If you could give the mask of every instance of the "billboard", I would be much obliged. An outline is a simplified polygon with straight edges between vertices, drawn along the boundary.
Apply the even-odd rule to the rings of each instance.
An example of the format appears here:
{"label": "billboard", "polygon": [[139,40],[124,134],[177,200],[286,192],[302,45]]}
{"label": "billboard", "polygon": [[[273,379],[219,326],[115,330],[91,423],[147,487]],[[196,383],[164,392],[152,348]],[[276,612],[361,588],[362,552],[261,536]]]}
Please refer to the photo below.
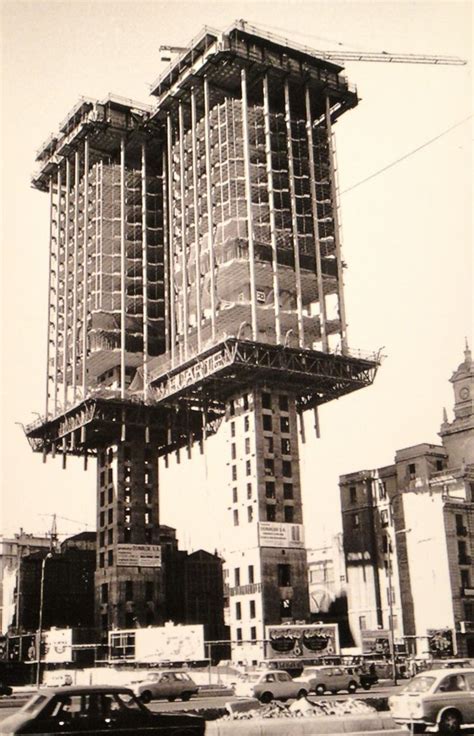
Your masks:
{"label": "billboard", "polygon": [[307,625],[291,624],[287,625],[266,626],[266,659],[299,659],[338,655],[340,652],[338,630],[337,624],[312,624]]}
{"label": "billboard", "polygon": [[430,654],[435,657],[452,656],[454,655],[453,639],[453,633],[451,629],[431,629],[427,631],[429,650]]}
{"label": "billboard", "polygon": [[161,549],[160,545],[135,544],[117,544],[117,566],[140,567],[144,567],[161,568]]}
{"label": "billboard", "polygon": [[389,656],[391,652],[390,645],[390,631],[382,629],[370,630],[366,629],[361,631],[362,654],[374,654],[386,656]]}
{"label": "billboard", "polygon": [[145,629],[123,630],[117,630],[109,633],[109,645],[112,659],[126,659],[137,662],[147,663],[201,661],[205,658],[204,647],[204,625],[175,625],[171,622],[162,627],[149,627]]}
{"label": "billboard", "polygon": [[303,525],[299,524],[268,522],[261,522],[258,524],[259,536],[259,545],[265,547],[290,548],[304,548],[304,530]]}
{"label": "billboard", "polygon": [[42,633],[42,640],[42,660],[46,663],[62,663],[72,661],[72,647],[73,629],[53,629]]}

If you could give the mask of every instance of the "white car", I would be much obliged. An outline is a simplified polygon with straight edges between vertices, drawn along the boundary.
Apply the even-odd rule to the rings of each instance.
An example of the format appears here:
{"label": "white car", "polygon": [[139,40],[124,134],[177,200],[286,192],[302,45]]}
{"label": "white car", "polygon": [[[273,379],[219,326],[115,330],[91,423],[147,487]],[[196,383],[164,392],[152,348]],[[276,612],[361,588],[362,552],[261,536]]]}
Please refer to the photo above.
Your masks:
{"label": "white car", "polygon": [[407,684],[403,688],[400,693],[389,697],[389,705],[393,719],[397,724],[410,726],[414,733],[422,733],[430,726],[437,726],[439,734],[459,734],[461,724],[474,724],[474,669],[462,668],[446,669],[430,670],[417,675]]}
{"label": "white car", "polygon": [[285,701],[291,698],[299,698],[307,696],[309,689],[309,683],[300,679],[296,683],[286,671],[273,669],[243,674],[239,676],[234,688],[235,695],[243,697],[254,697],[264,703],[268,703],[275,699]]}
{"label": "white car", "polygon": [[177,698],[181,698],[182,701],[186,701],[198,693],[198,686],[186,671],[178,670],[160,670],[162,671],[151,672],[143,679],[131,682],[130,687],[136,696],[144,703],[148,703],[154,699],[166,699],[172,702]]}

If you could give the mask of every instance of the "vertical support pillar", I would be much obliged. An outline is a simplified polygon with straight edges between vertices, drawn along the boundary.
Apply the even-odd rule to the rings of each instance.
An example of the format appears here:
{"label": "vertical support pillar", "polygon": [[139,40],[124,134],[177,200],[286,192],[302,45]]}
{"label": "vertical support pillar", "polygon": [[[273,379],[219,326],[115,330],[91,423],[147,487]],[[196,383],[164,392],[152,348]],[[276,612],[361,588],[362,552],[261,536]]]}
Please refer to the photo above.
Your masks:
{"label": "vertical support pillar", "polygon": [[[48,420],[49,412],[49,393],[50,371],[50,348],[51,338],[50,334],[51,318],[52,277],[53,257],[53,186],[52,177],[49,180],[49,206],[50,214],[49,243],[49,261],[48,284],[47,324],[46,362],[46,384],[45,407],[45,419]],[[58,259],[56,255],[56,270],[58,267]]]}
{"label": "vertical support pillar", "polygon": [[197,126],[197,115],[195,89],[194,86],[191,91],[191,124],[192,146],[192,163],[193,185],[194,232],[195,262],[195,278],[196,312],[197,346],[198,353],[201,349],[201,270],[199,216],[198,187],[197,146],[196,130]]}
{"label": "vertical support pillar", "polygon": [[126,234],[125,229],[126,225],[125,218],[125,135],[121,137],[120,157],[120,211],[121,225],[120,229],[121,277],[121,338],[120,343],[121,347],[120,366],[120,380],[121,398],[125,399],[125,392],[126,370],[125,362],[126,342]]}
{"label": "vertical support pillar", "polygon": [[100,183],[99,196],[99,220],[100,224],[99,229],[100,257],[100,271],[99,294],[99,309],[103,309],[103,296],[104,292],[103,279],[104,275],[103,256],[103,205],[104,201],[103,184],[103,161],[98,162],[98,174]]}
{"label": "vertical support pillar", "polygon": [[256,295],[255,272],[255,262],[253,220],[251,190],[250,165],[250,153],[249,136],[248,113],[247,84],[246,71],[244,67],[241,71],[242,122],[243,124],[243,138],[244,160],[245,182],[247,217],[247,225],[249,264],[250,286],[251,321],[252,331],[252,339],[256,342],[258,333],[257,320]]}
{"label": "vertical support pillar", "polygon": [[164,146],[162,152],[162,186],[163,236],[163,277],[164,281],[163,285],[164,299],[164,329],[165,351],[170,352],[170,315],[169,278],[169,265],[168,242],[168,223],[169,219],[168,206],[168,173],[167,154]]}
{"label": "vertical support pillar", "polygon": [[347,330],[345,310],[345,305],[343,289],[343,271],[341,251],[340,226],[338,208],[338,196],[334,157],[330,99],[327,95],[326,100],[326,113],[325,118],[326,122],[328,154],[332,196],[332,205],[334,225],[334,232],[337,264],[338,268],[338,289],[339,315],[341,323],[341,345],[343,354],[347,349]]}
{"label": "vertical support pillar", "polygon": [[186,224],[185,201],[185,182],[184,159],[184,133],[183,104],[180,99],[178,111],[179,135],[180,182],[181,216],[181,249],[182,289],[182,303],[183,325],[182,323],[184,359],[187,359],[188,351],[188,294],[186,252],[187,243],[186,242]]}
{"label": "vertical support pillar", "polygon": [[271,124],[269,94],[269,80],[267,72],[263,79],[263,98],[265,141],[266,164],[268,187],[268,197],[269,209],[270,231],[272,254],[273,287],[274,297],[274,307],[275,325],[276,343],[281,345],[280,304],[277,243],[276,232],[273,172],[271,139]]}
{"label": "vertical support pillar", "polygon": [[86,396],[87,384],[87,357],[88,335],[88,271],[88,237],[89,215],[89,142],[87,136],[84,141],[84,206],[83,225],[84,229],[83,234],[83,304],[82,327],[82,353],[83,357],[82,368],[82,392],[83,400]]}
{"label": "vertical support pillar", "polygon": [[208,239],[209,261],[210,287],[211,328],[211,337],[214,342],[216,334],[216,305],[215,282],[215,265],[214,242],[213,210],[212,195],[211,168],[210,116],[209,89],[208,78],[204,76],[204,104],[205,112],[204,116],[205,134],[206,170],[206,191],[208,218]]}
{"label": "vertical support pillar", "polygon": [[71,360],[72,364],[72,386],[73,402],[77,397],[77,303],[78,281],[78,254],[79,232],[79,189],[80,167],[80,160],[79,151],[75,151],[74,181],[74,237],[73,246],[74,250],[73,265],[73,293],[72,322],[72,356]]}
{"label": "vertical support pillar", "polygon": [[95,310],[99,310],[99,296],[100,270],[99,266],[100,252],[100,242],[99,238],[100,228],[100,219],[99,215],[100,207],[100,193],[99,170],[99,164],[97,163],[94,168],[95,178],[95,200],[94,204],[95,216],[95,230],[94,234],[95,242],[95,250],[94,263],[95,279],[94,292],[95,290],[94,306]]}
{"label": "vertical support pillar", "polygon": [[58,165],[57,176],[57,224],[56,229],[57,251],[56,287],[56,309],[55,332],[55,345],[54,368],[54,413],[57,414],[58,406],[58,374],[59,352],[59,288],[60,282],[61,252],[61,190],[62,188],[60,167]]}
{"label": "vertical support pillar", "polygon": [[168,199],[169,253],[169,296],[170,316],[171,366],[175,366],[176,340],[175,296],[174,279],[174,249],[173,226],[173,177],[172,154],[172,125],[170,112],[167,115],[167,147],[168,169]]}
{"label": "vertical support pillar", "polygon": [[63,294],[64,304],[63,329],[63,365],[62,369],[63,375],[63,404],[64,410],[66,410],[68,401],[68,383],[67,379],[68,357],[69,340],[68,339],[68,323],[69,301],[69,248],[70,200],[70,161],[68,157],[66,160],[66,182],[65,205],[65,241],[64,245],[65,253],[64,284]]}
{"label": "vertical support pillar", "polygon": [[146,143],[143,141],[141,149],[141,181],[142,189],[141,193],[142,201],[142,283],[143,305],[143,397],[146,404],[148,384],[148,272],[147,274],[148,258],[147,225],[147,172]]}
{"label": "vertical support pillar", "polygon": [[315,174],[313,127],[310,93],[308,85],[305,86],[306,125],[308,145],[308,154],[310,173],[310,187],[312,210],[314,241],[316,269],[319,302],[320,308],[320,328],[323,351],[327,352],[328,348],[327,328],[326,326],[327,318],[327,314],[324,290],[324,283],[322,271],[321,248],[319,230],[319,223]]}
{"label": "vertical support pillar", "polygon": [[289,81],[286,77],[284,85],[285,113],[285,118],[287,137],[289,184],[291,208],[292,231],[294,254],[296,294],[297,310],[298,334],[299,346],[304,348],[304,330],[302,308],[302,298],[301,279],[299,249],[297,216],[296,209],[296,197],[294,171],[294,165],[292,139],[290,96]]}

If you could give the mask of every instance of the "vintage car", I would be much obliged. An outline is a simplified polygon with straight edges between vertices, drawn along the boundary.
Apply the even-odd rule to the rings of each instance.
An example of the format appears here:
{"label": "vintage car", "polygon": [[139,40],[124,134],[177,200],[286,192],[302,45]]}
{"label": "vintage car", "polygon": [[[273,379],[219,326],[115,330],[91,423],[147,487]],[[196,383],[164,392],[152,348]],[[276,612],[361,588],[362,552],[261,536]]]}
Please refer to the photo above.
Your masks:
{"label": "vintage car", "polygon": [[294,679],[285,671],[273,669],[241,674],[234,686],[234,691],[235,695],[243,697],[254,697],[264,703],[268,703],[275,699],[285,701],[289,699],[305,697],[309,691],[309,683],[300,678]]}
{"label": "vintage car", "polygon": [[187,701],[194,695],[198,693],[198,686],[186,671],[169,669],[148,673],[144,679],[130,682],[130,687],[136,696],[144,703],[148,703],[154,699],[166,699],[173,702],[178,697],[183,701]]}
{"label": "vintage car", "polygon": [[86,686],[82,687],[43,688],[35,693],[27,703],[18,711],[0,722],[0,733],[4,736],[20,734],[54,734],[77,733],[94,736],[108,732],[115,734],[127,733],[136,736],[151,736],[155,733],[161,736],[202,736],[205,732],[205,720],[199,716],[182,713],[152,713],[140,702],[129,688],[115,687]]}
{"label": "vintage car", "polygon": [[458,734],[462,724],[474,724],[474,668],[456,668],[446,669],[432,670],[417,674],[398,694],[389,697],[389,705],[393,719],[397,724],[410,726],[414,733],[422,733],[430,726],[437,726],[439,734]]}
{"label": "vintage car", "polygon": [[309,683],[310,691],[314,691],[316,694],[321,695],[328,691],[335,693],[341,690],[345,690],[353,694],[361,684],[358,676],[346,668],[336,665],[330,666],[308,666],[304,668],[300,677],[295,679],[295,682]]}

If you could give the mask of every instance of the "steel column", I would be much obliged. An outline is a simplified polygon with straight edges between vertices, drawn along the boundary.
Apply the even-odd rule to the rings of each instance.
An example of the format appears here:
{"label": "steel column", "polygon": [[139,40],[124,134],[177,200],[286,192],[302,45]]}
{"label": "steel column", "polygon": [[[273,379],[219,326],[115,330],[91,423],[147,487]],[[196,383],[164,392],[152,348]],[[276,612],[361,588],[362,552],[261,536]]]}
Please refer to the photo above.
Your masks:
{"label": "steel column", "polygon": [[285,112],[285,118],[287,137],[288,163],[289,183],[291,208],[292,232],[294,255],[296,296],[299,346],[304,348],[304,331],[302,307],[302,298],[301,279],[299,249],[298,234],[298,227],[296,207],[296,198],[294,174],[294,165],[292,139],[290,97],[289,82],[287,77],[284,84]]}
{"label": "steel column", "polygon": [[82,355],[83,359],[82,370],[82,393],[84,399],[86,397],[87,381],[87,354],[88,336],[87,332],[88,304],[88,237],[89,215],[89,144],[87,136],[84,141],[84,203],[83,226],[84,230],[83,235],[83,300],[82,333]]}
{"label": "steel column", "polygon": [[[53,186],[52,177],[49,180],[49,201],[50,217],[49,240],[49,261],[48,284],[47,324],[46,362],[46,385],[45,408],[45,418],[48,419],[49,413],[49,391],[50,369],[50,344],[51,340],[50,333],[51,320],[52,272],[53,248]],[[58,259],[56,255],[56,269],[58,266]]]}
{"label": "steel column", "polygon": [[272,160],[271,133],[271,121],[269,97],[269,78],[267,72],[263,79],[263,100],[265,139],[266,166],[268,186],[268,194],[270,229],[272,258],[275,327],[276,343],[281,345],[280,306],[279,281],[278,272],[278,259],[276,229],[274,195],[273,167]]}
{"label": "steel column", "polygon": [[65,207],[65,259],[64,282],[63,296],[64,300],[63,333],[63,401],[64,411],[67,407],[68,399],[67,387],[68,385],[67,378],[68,338],[68,323],[69,301],[69,231],[70,215],[69,211],[70,205],[70,161],[68,157],[66,160],[66,184]]}
{"label": "steel column", "polygon": [[125,399],[126,364],[125,366],[126,340],[126,230],[125,197],[125,136],[123,135],[121,139],[120,152],[120,244],[121,266],[121,320],[120,361],[120,382],[121,398]]}
{"label": "steel column", "polygon": [[241,86],[242,110],[244,163],[247,219],[248,250],[249,258],[250,294],[252,339],[257,340],[258,333],[257,320],[256,295],[255,272],[255,260],[252,205],[251,190],[250,165],[250,156],[248,114],[247,83],[246,70],[244,67],[241,71]]}
{"label": "steel column", "polygon": [[164,327],[165,351],[170,351],[170,327],[169,323],[170,319],[169,305],[170,301],[169,294],[169,276],[168,265],[169,261],[168,252],[168,221],[169,217],[168,210],[168,199],[167,180],[168,176],[167,155],[164,146],[162,152],[162,197],[163,227],[162,231],[163,235],[163,281],[164,303]]}
{"label": "steel column", "polygon": [[184,135],[183,104],[180,100],[178,109],[179,143],[180,180],[181,218],[181,247],[182,291],[182,322],[183,342],[184,358],[187,359],[188,349],[188,295],[187,278],[186,245],[185,186],[184,155]]}
{"label": "steel column", "polygon": [[174,278],[174,249],[173,226],[173,176],[172,153],[172,125],[170,112],[167,115],[167,145],[168,167],[168,203],[169,247],[169,271],[169,295],[171,339],[171,364],[173,367],[175,363],[176,341],[175,297]]}
{"label": "steel column", "polygon": [[211,324],[211,332],[212,340],[215,341],[216,331],[216,304],[215,281],[214,237],[213,214],[212,192],[211,171],[211,153],[210,130],[210,114],[209,91],[209,84],[208,79],[205,75],[204,80],[204,115],[205,137],[206,169],[206,189],[208,220],[208,244],[209,258],[210,292]]}
{"label": "steel column", "polygon": [[60,167],[58,165],[57,176],[57,223],[56,230],[57,252],[56,287],[56,309],[55,332],[55,345],[54,368],[54,413],[57,414],[58,404],[58,374],[59,352],[59,300],[61,248],[61,188],[62,188]]}
{"label": "steel column", "polygon": [[201,268],[199,218],[198,187],[197,146],[196,130],[197,126],[197,115],[195,90],[193,86],[191,93],[191,124],[192,146],[192,157],[193,191],[194,224],[195,258],[195,282],[196,304],[197,348],[199,353],[201,349]]}
{"label": "steel column", "polygon": [[148,373],[148,276],[147,272],[148,266],[147,218],[147,172],[146,143],[143,141],[141,149],[141,181],[142,189],[141,193],[142,201],[142,277],[143,311],[142,317],[143,323],[143,398],[146,403],[147,395]]}
{"label": "steel column", "polygon": [[306,125],[308,144],[308,153],[310,173],[310,185],[315,253],[316,270],[320,311],[320,327],[323,351],[327,351],[328,347],[327,330],[326,324],[327,320],[327,315],[324,290],[324,281],[322,272],[321,249],[319,230],[319,224],[315,175],[314,147],[313,132],[313,123],[311,111],[311,103],[309,87],[306,84],[305,89],[306,121]]}
{"label": "steel column", "polygon": [[343,352],[347,350],[347,330],[345,310],[345,305],[343,289],[343,270],[341,250],[340,229],[338,206],[338,197],[336,175],[334,157],[330,99],[327,95],[326,100],[326,113],[325,117],[327,134],[327,142],[330,174],[332,195],[332,205],[334,225],[334,232],[337,264],[338,268],[338,289],[339,315],[341,323],[341,346]]}
{"label": "steel column", "polygon": [[75,402],[77,395],[77,315],[78,269],[79,218],[79,191],[80,161],[79,152],[76,150],[75,157],[74,186],[74,244],[73,273],[73,320],[72,327],[73,331],[72,338],[72,387],[73,399]]}

